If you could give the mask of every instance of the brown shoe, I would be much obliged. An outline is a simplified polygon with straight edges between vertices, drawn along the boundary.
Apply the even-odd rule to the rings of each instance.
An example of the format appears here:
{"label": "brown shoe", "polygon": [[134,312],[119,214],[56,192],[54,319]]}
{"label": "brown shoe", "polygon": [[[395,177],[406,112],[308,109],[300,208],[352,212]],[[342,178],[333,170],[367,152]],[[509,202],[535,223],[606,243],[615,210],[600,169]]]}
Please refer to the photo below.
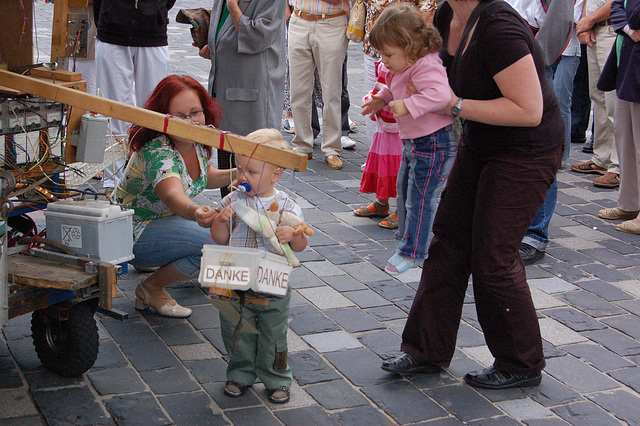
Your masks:
{"label": "brown shoe", "polygon": [[620,183],[619,174],[618,174],[612,172],[608,172],[601,177],[594,179],[593,183],[596,187],[605,188],[609,188],[609,189],[618,187]]}
{"label": "brown shoe", "polygon": [[596,165],[592,160],[582,163],[573,163],[570,167],[573,171],[581,173],[592,173],[604,175],[607,173],[607,169]]}
{"label": "brown shoe", "polygon": [[314,159],[313,158],[313,153],[311,152],[307,154],[308,160]]}
{"label": "brown shoe", "polygon": [[330,168],[335,170],[339,170],[343,168],[343,163],[339,156],[337,155],[330,155],[325,157],[325,160],[329,167]]}
{"label": "brown shoe", "polygon": [[622,210],[617,207],[612,208],[608,208],[600,210],[598,214],[601,218],[609,220],[626,219],[633,219],[637,217],[640,211],[626,211]]}

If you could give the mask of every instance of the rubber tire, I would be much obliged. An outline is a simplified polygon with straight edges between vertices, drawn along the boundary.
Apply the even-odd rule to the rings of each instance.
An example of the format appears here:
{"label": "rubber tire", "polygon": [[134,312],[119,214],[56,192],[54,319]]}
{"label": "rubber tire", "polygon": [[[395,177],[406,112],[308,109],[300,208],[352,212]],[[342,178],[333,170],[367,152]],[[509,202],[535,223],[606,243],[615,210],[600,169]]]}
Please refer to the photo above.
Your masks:
{"label": "rubber tire", "polygon": [[45,367],[63,377],[75,377],[81,375],[94,365],[98,355],[99,339],[97,325],[94,317],[95,309],[90,301],[77,304],[70,308],[69,319],[65,321],[59,321],[48,318],[43,310],[34,311],[32,316],[31,327],[35,349],[38,357]]}

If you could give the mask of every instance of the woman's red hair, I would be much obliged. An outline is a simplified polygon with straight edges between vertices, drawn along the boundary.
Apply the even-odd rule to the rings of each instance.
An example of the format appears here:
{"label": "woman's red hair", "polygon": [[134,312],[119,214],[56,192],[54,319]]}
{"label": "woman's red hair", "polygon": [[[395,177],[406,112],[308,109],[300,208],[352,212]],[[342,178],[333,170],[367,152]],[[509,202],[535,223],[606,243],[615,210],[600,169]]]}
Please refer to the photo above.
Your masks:
{"label": "woman's red hair", "polygon": [[[198,96],[205,114],[205,124],[217,127],[222,114],[220,108],[203,86],[191,77],[184,75],[169,75],[160,81],[145,104],[144,108],[164,114],[168,113],[170,101],[177,95],[186,90],[193,90]],[[133,125],[129,131],[129,143],[131,152],[135,152],[139,151],[150,141],[163,133],[137,125]],[[210,146],[202,145],[209,158],[212,151]]]}

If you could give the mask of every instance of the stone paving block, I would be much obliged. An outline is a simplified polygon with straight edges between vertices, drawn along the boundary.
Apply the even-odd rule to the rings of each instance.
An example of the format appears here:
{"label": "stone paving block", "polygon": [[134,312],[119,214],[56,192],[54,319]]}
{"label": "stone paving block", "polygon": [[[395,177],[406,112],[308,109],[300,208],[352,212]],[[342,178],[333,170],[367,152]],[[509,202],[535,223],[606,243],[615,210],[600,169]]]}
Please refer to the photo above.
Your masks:
{"label": "stone paving block", "polygon": [[153,371],[141,372],[142,379],[147,383],[151,390],[156,395],[161,395],[188,392],[192,392],[200,389],[200,386],[191,377],[183,366],[182,366]]}
{"label": "stone paving block", "polygon": [[602,247],[599,243],[595,241],[590,241],[582,238],[574,237],[565,237],[563,238],[554,238],[554,242],[560,246],[568,248],[574,250],[578,250],[596,248]]}
{"label": "stone paving block", "polygon": [[4,340],[3,334],[0,331],[0,357],[5,357],[10,356],[10,353],[8,348]]}
{"label": "stone paving block", "polygon": [[545,340],[543,340],[543,350],[545,358],[546,359],[547,359],[558,357],[565,356],[568,354],[567,353],[556,347]]}
{"label": "stone paving block", "polygon": [[638,407],[640,403],[640,396],[621,389],[613,391],[597,393],[586,396],[592,401],[609,412],[609,413],[630,425],[636,425],[640,424],[640,418],[638,415]]}
{"label": "stone paving block", "polygon": [[71,377],[62,377],[41,365],[39,368],[25,372],[25,378],[31,391],[55,388],[59,388],[65,386],[77,386],[87,384],[83,376]]}
{"label": "stone paving block", "polygon": [[640,342],[634,340],[621,333],[611,329],[607,329],[603,330],[599,330],[584,332],[584,335],[590,339],[598,343],[617,354],[623,356],[635,355],[640,354]]}
{"label": "stone paving block", "polygon": [[275,404],[268,400],[268,396],[266,388],[262,383],[258,382],[253,385],[253,389],[256,394],[268,408],[275,412],[276,410],[280,410],[286,408],[303,407],[312,405],[317,406],[316,401],[301,387],[293,380],[290,390],[290,400],[283,408],[283,404]]}
{"label": "stone paving block", "polygon": [[290,354],[288,358],[288,362],[296,381],[301,385],[305,385],[314,383],[325,382],[340,379],[340,375],[317,354],[311,350],[302,352]]}
{"label": "stone paving block", "polygon": [[336,290],[340,292],[363,290],[367,289],[367,287],[352,277],[347,275],[340,275],[336,276],[323,277],[322,280]]}
{"label": "stone paving block", "polygon": [[533,302],[537,310],[545,309],[550,308],[567,305],[564,301],[560,300],[555,296],[550,295],[534,287],[531,287],[530,290]]}
{"label": "stone paving block", "polygon": [[[547,271],[541,268],[540,268],[538,264],[534,264],[536,265],[530,265],[525,267],[527,278],[530,279],[546,278],[554,276],[554,275]],[[547,257],[546,255],[545,258]]]}
{"label": "stone paving block", "polygon": [[544,339],[553,345],[558,346],[574,343],[583,342],[587,340],[585,337],[574,331],[551,318],[540,318],[539,322],[542,338]]}
{"label": "stone paving block", "polygon": [[280,426],[281,424],[271,412],[265,407],[249,407],[239,410],[228,410],[223,413],[230,419],[232,425],[255,425],[258,418],[261,426]]}
{"label": "stone paving block", "polygon": [[221,382],[226,381],[226,375],[227,363],[221,359],[214,359],[210,360],[206,360],[188,361],[183,363],[184,365],[191,373],[199,383]]}
{"label": "stone paving block", "polygon": [[320,310],[324,310],[354,306],[354,303],[328,285],[320,287],[306,288],[297,290],[299,293]]}
{"label": "stone paving block", "polygon": [[482,346],[468,347],[461,348],[460,350],[467,355],[472,358],[479,363],[484,367],[488,367],[494,364],[494,358],[487,346],[483,344]]}
{"label": "stone paving block", "polygon": [[367,348],[361,348],[345,351],[341,351],[324,354],[327,360],[350,381],[357,386],[362,386],[375,385],[400,379],[400,377],[386,372],[380,368],[382,360]]}
{"label": "stone paving block", "polygon": [[530,279],[528,281],[529,285],[537,288],[549,294],[571,291],[577,289],[576,286],[558,277],[550,277],[552,278]]}
{"label": "stone paving block", "polygon": [[[301,263],[307,262],[311,262],[320,261],[324,260],[324,257],[318,254],[316,250],[308,246],[305,250],[296,253],[296,257],[300,260]],[[316,247],[316,249],[318,248],[320,247]]]}
{"label": "stone paving block", "polygon": [[320,353],[330,352],[344,350],[353,349],[361,347],[362,345],[357,339],[346,332],[342,330],[336,331],[306,335],[302,337],[307,343]]}
{"label": "stone paving block", "polygon": [[474,388],[474,390],[482,395],[490,401],[494,403],[506,401],[512,401],[527,398],[527,395],[519,388],[514,388],[499,390],[486,389],[478,388]]}
{"label": "stone paving block", "polygon": [[425,374],[419,373],[406,375],[405,378],[415,385],[415,386],[421,390],[441,387],[456,384],[460,384],[460,381],[451,375],[447,370],[444,369],[439,372],[432,374]]}
{"label": "stone paving block", "polygon": [[335,420],[337,424],[344,426],[366,426],[370,425],[387,426],[393,425],[393,423],[383,414],[372,406],[363,406],[352,409],[333,413],[330,416]]}
{"label": "stone paving block", "polygon": [[[481,329],[477,316],[476,308],[474,304],[467,303],[463,305],[462,314],[462,320],[471,326],[479,330]],[[551,297],[540,291],[536,289],[535,290],[546,296],[544,297]],[[532,289],[532,295],[534,290]],[[535,303],[535,298],[534,301]]]}
{"label": "stone paving block", "polygon": [[601,391],[612,389],[619,386],[616,382],[601,372],[571,356],[565,356],[547,360],[545,372],[549,374],[575,391],[581,393]]}
{"label": "stone paving block", "polygon": [[280,410],[275,412],[275,415],[287,426],[316,424],[314,425],[338,425],[324,410],[317,406],[308,406],[306,407],[302,407],[291,409]]}
{"label": "stone paving block", "polygon": [[[151,327],[145,323],[140,319],[130,319],[126,321],[121,321],[106,317],[101,320],[102,324],[107,330],[115,342],[121,345],[128,343],[135,343],[139,344],[144,341],[158,340],[158,338]],[[176,323],[180,321],[179,319]]]}
{"label": "stone paving block", "polygon": [[187,426],[202,424],[213,425],[227,425],[229,424],[223,417],[222,413],[215,413],[211,407],[211,401],[205,392],[200,391],[195,393],[178,394],[167,396],[162,396],[158,398],[161,404],[166,410],[176,426],[184,425]]}
{"label": "stone paving block", "polygon": [[640,300],[634,300],[630,301],[626,301],[616,302],[616,306],[617,305],[631,313],[636,314],[634,315],[640,316]]}
{"label": "stone paving block", "polygon": [[[388,245],[389,241],[375,241],[371,239],[360,240],[362,241],[351,242],[346,244],[347,248],[357,253],[360,257],[364,257],[366,255],[363,253],[368,253],[374,250],[382,250]],[[379,264],[374,266],[377,268],[380,268]]]}
{"label": "stone paving block", "polygon": [[369,401],[354,388],[343,380],[337,380],[329,382],[306,387],[305,391],[309,393],[313,398],[327,410],[332,410],[350,408],[365,405],[369,405]]}
{"label": "stone paving block", "polygon": [[104,369],[88,372],[87,375],[92,385],[100,395],[104,395],[128,393],[141,392],[146,390],[145,386],[134,369],[127,367],[119,368]]}
{"label": "stone paving block", "polygon": [[307,209],[303,209],[303,214],[306,222],[314,226],[318,224],[327,223],[331,223],[335,222],[335,217],[329,213],[316,208],[309,208]]}
{"label": "stone paving block", "polygon": [[[292,288],[296,289],[314,287],[318,287],[323,286],[326,284],[310,271],[304,267],[297,267],[299,268],[294,268],[290,275],[290,281]],[[309,262],[313,264],[323,263],[321,262]]]}
{"label": "stone paving block", "polygon": [[469,424],[469,423],[461,421],[454,417],[447,417],[421,422],[416,425],[425,426],[460,426]]}
{"label": "stone paving block", "polygon": [[343,275],[344,273],[342,270],[330,262],[328,261],[322,261],[320,262],[306,262],[303,266],[309,270],[310,272],[319,277],[325,277],[330,276]]}
{"label": "stone paving block", "polygon": [[364,309],[375,307],[378,307],[392,304],[388,301],[374,292],[370,290],[364,290],[362,291],[356,291],[344,292],[343,294],[361,308]]}
{"label": "stone paving block", "polygon": [[199,330],[215,328],[220,328],[219,314],[217,310],[214,306],[209,303],[205,305],[197,306],[192,307],[192,314],[188,318],[188,320],[196,330]]}
{"label": "stone paving block", "polygon": [[638,259],[631,256],[621,256],[620,253],[604,248],[600,248],[596,249],[585,249],[580,251],[588,256],[605,265],[613,266],[615,268],[624,268],[638,265]]}
{"label": "stone paving block", "polygon": [[0,389],[20,388],[24,385],[16,365],[12,358],[8,357],[0,357]]}
{"label": "stone paving block", "polygon": [[191,306],[208,305],[209,301],[206,294],[201,287],[194,282],[183,282],[166,287],[172,297],[181,305],[191,307]]}
{"label": "stone paving block", "polygon": [[314,248],[321,247],[319,246],[333,245],[337,244],[337,241],[321,231],[315,228],[315,232],[313,238],[309,239],[308,246]]}
{"label": "stone paving block", "polygon": [[358,340],[384,360],[391,359],[401,355],[402,353],[400,349],[401,340],[398,335],[388,330],[381,330],[379,331],[373,331],[361,334],[358,338]]}
{"label": "stone paving block", "polygon": [[367,309],[366,312],[379,321],[387,321],[394,320],[402,318],[406,318],[407,314],[401,310],[391,305],[386,306],[378,307]]}
{"label": "stone paving block", "polygon": [[611,370],[616,370],[621,368],[630,367],[636,365],[624,358],[598,345],[590,343],[571,345],[563,347],[563,350],[586,362],[599,370],[603,372],[607,372]]}
{"label": "stone paving block", "polygon": [[[573,266],[577,265],[581,265],[589,263],[593,263],[593,259],[575,250],[565,247],[547,247],[546,252],[547,256],[551,256],[559,261],[566,262]],[[526,275],[529,277],[529,274]]]}
{"label": "stone paving block", "polygon": [[455,349],[454,356],[449,367],[446,369],[449,373],[458,378],[462,378],[466,373],[483,369],[486,367],[475,360],[471,358],[464,353],[460,349]]}
{"label": "stone paving block", "polygon": [[464,421],[469,421],[479,419],[489,418],[503,414],[494,405],[490,403],[480,395],[473,389],[467,386],[454,385],[440,388],[434,388],[424,391],[433,399],[442,406],[446,407],[449,412],[458,418]]}
{"label": "stone paving block", "polygon": [[[638,269],[638,275],[637,279],[630,280],[624,281],[620,281],[613,283],[615,286],[632,295],[636,298],[640,298],[640,269]],[[636,268],[630,268],[624,271],[627,272]]]}
{"label": "stone paving block", "polygon": [[175,367],[179,365],[179,361],[167,346],[158,338],[154,340],[146,340],[143,345],[139,342],[129,342],[125,344],[121,344],[121,348],[123,352],[128,359],[138,371],[148,371],[157,369]]}
{"label": "stone paving block", "polygon": [[[35,405],[32,401],[27,388],[23,388],[21,389],[0,389],[0,423],[5,424],[9,418],[22,418],[29,416],[38,415]],[[37,424],[41,424],[40,420]]]}
{"label": "stone paving block", "polygon": [[399,336],[401,336],[403,332],[404,328],[406,324],[406,318],[402,318],[404,319],[394,320],[396,321],[390,321],[386,323],[387,328]]}
{"label": "stone paving block", "polygon": [[165,325],[157,327],[154,329],[161,339],[165,342],[167,346],[198,344],[203,342],[202,338],[198,335],[190,325],[185,323],[180,323],[173,325]]}
{"label": "stone paving block", "polygon": [[597,229],[593,229],[592,227],[577,225],[562,227],[563,230],[572,234],[578,237],[588,241],[598,241],[605,240],[611,237]]}
{"label": "stone paving block", "polygon": [[223,355],[227,355],[226,349],[219,329],[213,329],[211,330],[202,330],[201,333],[214,347],[215,349]]}
{"label": "stone paving block", "polygon": [[568,282],[573,282],[577,281],[581,279],[590,277],[589,274],[584,271],[580,268],[574,267],[566,263],[560,262],[556,262],[558,263],[543,264],[539,267],[545,270],[558,277],[560,277]]}
{"label": "stone paving block", "polygon": [[87,386],[63,388],[52,390],[41,390],[31,393],[40,412],[48,424],[111,424],[110,420],[105,414],[101,406]]}
{"label": "stone paving block", "polygon": [[623,315],[609,318],[603,318],[602,322],[622,332],[635,340],[640,341],[640,319],[638,316],[631,314],[627,315]]}
{"label": "stone paving block", "polygon": [[594,280],[590,281],[582,281],[575,284],[585,290],[593,293],[608,301],[616,301],[633,299],[633,296],[617,287],[600,280]]}
{"label": "stone paving block", "polygon": [[287,334],[287,343],[289,355],[290,353],[305,351],[310,349],[309,345],[300,337],[296,334],[290,330],[289,330]]}
{"label": "stone paving block", "polygon": [[368,283],[368,287],[384,298],[392,302],[407,301],[412,302],[415,296],[415,291],[407,286],[395,280],[388,279],[390,280]]}
{"label": "stone paving block", "polygon": [[579,268],[584,271],[595,276],[600,279],[608,282],[612,282],[629,280],[631,278],[629,276],[613,268],[604,265],[596,264],[589,265],[584,265]]}
{"label": "stone paving block", "polygon": [[568,304],[580,310],[590,316],[597,318],[606,316],[619,315],[625,312],[617,306],[592,293],[582,290],[572,292],[556,295],[556,297],[564,301]]}
{"label": "stone paving block", "polygon": [[513,426],[520,425],[521,423],[509,417],[505,416],[497,416],[499,417],[494,417],[486,419],[477,420],[465,423],[466,425],[473,426]]}
{"label": "stone paving block", "polygon": [[0,418],[2,422],[3,426],[42,426],[42,421],[39,415],[37,416],[33,416],[16,418],[4,419]]}
{"label": "stone paving block", "polygon": [[601,245],[622,255],[636,254],[640,254],[640,248],[628,243],[623,242],[616,239],[610,239],[600,242]]}
{"label": "stone paving block", "polygon": [[601,408],[589,401],[582,401],[571,404],[552,408],[552,411],[565,420],[575,426],[591,426],[595,425],[602,426],[619,426],[620,422],[611,416]]}
{"label": "stone paving block", "polygon": [[90,371],[93,371],[105,368],[123,367],[128,364],[123,354],[111,339],[107,340],[101,340],[99,343],[99,352],[96,361]]}
{"label": "stone paving block", "polygon": [[253,387],[248,390],[247,391],[244,396],[237,398],[232,398],[225,395],[224,392],[225,382],[217,382],[213,383],[205,383],[202,385],[209,395],[222,410],[250,407],[255,406],[261,406],[263,401],[257,396]]}
{"label": "stone paving block", "polygon": [[31,319],[32,315],[30,313],[23,315],[10,319],[6,327],[2,328],[2,332],[7,342],[15,340],[19,340],[27,337],[31,337]]}
{"label": "stone paving block", "polygon": [[303,336],[308,334],[321,333],[340,330],[340,327],[327,317],[320,311],[312,305],[303,305],[290,308],[289,316],[290,320],[289,324],[289,328],[299,335]]}
{"label": "stone paving block", "polygon": [[323,312],[349,333],[354,333],[367,331],[384,328],[385,326],[379,322],[366,312],[354,307],[347,307],[339,309],[330,309]]}
{"label": "stone paving block", "polygon": [[465,347],[485,345],[484,335],[479,331],[475,328],[470,326],[464,322],[461,322],[459,328],[456,345],[459,347]]}
{"label": "stone paving block", "polygon": [[354,264],[342,265],[339,267],[348,274],[357,280],[364,283],[369,283],[379,281],[384,281],[389,279],[389,275],[384,272],[377,267],[366,262]]}
{"label": "stone paving block", "polygon": [[118,395],[104,401],[104,404],[116,423],[117,424],[139,424],[143,418],[143,423],[158,425],[171,425],[172,423],[165,415],[160,406],[151,393],[147,392],[138,393],[123,395]]}
{"label": "stone paving block", "polygon": [[[412,283],[416,284],[420,282],[422,274],[422,267],[415,267],[400,275],[396,276],[397,280],[406,284]],[[417,285],[412,285],[411,288],[415,290],[417,289]]]}
{"label": "stone paving block", "polygon": [[211,343],[208,342],[204,343],[187,345],[175,346],[171,348],[176,356],[182,361],[206,360],[207,359],[220,358],[221,354],[213,347]]}
{"label": "stone paving block", "polygon": [[634,366],[630,368],[624,368],[619,370],[611,371],[608,374],[617,380],[623,383],[632,389],[639,393],[640,393],[640,367]]}
{"label": "stone paving block", "polygon": [[326,259],[335,265],[342,264],[354,263],[363,261],[362,259],[350,250],[343,246],[338,245],[332,246],[327,246],[317,247],[315,250],[321,257]]}
{"label": "stone paving block", "polygon": [[[406,381],[401,381],[363,387],[361,391],[371,399],[383,410],[397,422],[401,424],[417,422],[440,417],[446,416],[446,412],[430,398],[410,383]],[[420,407],[420,409],[415,409],[415,407]]]}
{"label": "stone paving block", "polygon": [[547,417],[552,417],[553,413],[536,402],[529,399],[520,399],[518,400],[498,402],[497,405],[509,415],[517,420],[521,421],[529,419],[535,419]]}
{"label": "stone paving block", "polygon": [[374,218],[373,220],[369,219],[368,223],[362,224],[357,224],[353,227],[363,234],[375,241],[390,240],[394,239],[394,231],[382,227],[378,225],[383,219],[381,218]]}

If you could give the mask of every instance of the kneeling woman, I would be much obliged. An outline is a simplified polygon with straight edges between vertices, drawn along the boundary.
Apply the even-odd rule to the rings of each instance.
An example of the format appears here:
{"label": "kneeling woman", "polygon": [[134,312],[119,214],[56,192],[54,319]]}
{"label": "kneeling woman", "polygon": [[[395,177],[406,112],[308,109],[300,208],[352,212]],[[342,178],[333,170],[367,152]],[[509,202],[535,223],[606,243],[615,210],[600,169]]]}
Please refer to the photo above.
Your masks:
{"label": "kneeling woman", "polygon": [[[205,190],[229,185],[232,172],[219,170],[209,165],[211,148],[187,139],[172,136],[139,126],[133,126],[129,131],[131,157],[125,170],[123,179],[112,196],[115,201],[134,210],[134,241],[133,252],[135,259],[131,262],[135,267],[159,268],[135,289],[135,308],[141,310],[151,307],[161,315],[173,317],[188,317],[192,310],[178,305],[164,288],[169,285],[196,277],[199,271],[202,247],[210,240],[209,230],[198,225],[207,226],[211,223],[195,223],[194,214],[199,207],[192,199]],[[221,115],[219,108],[203,86],[189,76],[170,75],[159,83],[146,103],[144,108],[204,125],[217,125]]]}

